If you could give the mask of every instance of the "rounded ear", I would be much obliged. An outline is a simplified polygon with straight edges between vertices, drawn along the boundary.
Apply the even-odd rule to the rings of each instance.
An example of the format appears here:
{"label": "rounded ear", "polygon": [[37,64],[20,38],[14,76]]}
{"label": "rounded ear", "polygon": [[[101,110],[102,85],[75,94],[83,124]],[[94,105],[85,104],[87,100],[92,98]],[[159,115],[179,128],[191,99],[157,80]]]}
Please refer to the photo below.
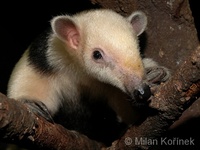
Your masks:
{"label": "rounded ear", "polygon": [[135,11],[137,12],[133,12],[128,18],[128,19],[130,22],[134,30],[138,37],[141,33],[143,33],[146,28],[147,24],[147,17],[144,13],[140,11]]}
{"label": "rounded ear", "polygon": [[53,31],[59,38],[65,42],[72,48],[77,49],[79,44],[80,39],[80,35],[75,23],[71,17],[69,16],[56,16],[58,17],[54,17],[51,22],[51,26]]}

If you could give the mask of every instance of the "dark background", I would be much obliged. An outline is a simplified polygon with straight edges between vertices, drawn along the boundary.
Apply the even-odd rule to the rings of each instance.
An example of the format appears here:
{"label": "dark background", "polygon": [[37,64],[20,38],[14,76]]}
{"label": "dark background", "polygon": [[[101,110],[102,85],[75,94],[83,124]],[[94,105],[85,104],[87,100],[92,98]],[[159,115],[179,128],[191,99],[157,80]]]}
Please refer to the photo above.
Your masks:
{"label": "dark background", "polygon": [[98,7],[91,4],[89,0],[62,0],[50,1],[47,3],[34,1],[32,0],[28,0],[23,2],[19,2],[5,1],[0,4],[0,15],[1,13],[0,22],[0,38],[1,36],[0,45],[1,45],[0,52],[0,92],[6,94],[7,83],[12,70],[14,66],[30,43],[35,37],[49,26],[49,22],[53,16],[64,14],[72,14],[80,11]]}

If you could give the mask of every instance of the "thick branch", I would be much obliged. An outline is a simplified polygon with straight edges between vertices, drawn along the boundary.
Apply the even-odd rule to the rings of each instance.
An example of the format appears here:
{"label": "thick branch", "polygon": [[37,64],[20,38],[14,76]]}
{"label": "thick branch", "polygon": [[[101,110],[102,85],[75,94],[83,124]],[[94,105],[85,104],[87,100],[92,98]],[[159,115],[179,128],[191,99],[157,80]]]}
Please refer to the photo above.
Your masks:
{"label": "thick branch", "polygon": [[53,124],[47,121],[40,117],[35,116],[32,112],[27,109],[27,107],[18,101],[12,99],[8,99],[5,95],[1,94],[0,95],[0,135],[1,139],[6,141],[15,143],[24,147],[36,149],[40,148],[45,149],[52,150],[56,150],[60,149],[64,150],[81,149],[79,150],[88,149],[99,149],[103,146],[101,144],[96,142],[89,139],[85,136],[78,133],[74,131],[70,131],[57,124]]}

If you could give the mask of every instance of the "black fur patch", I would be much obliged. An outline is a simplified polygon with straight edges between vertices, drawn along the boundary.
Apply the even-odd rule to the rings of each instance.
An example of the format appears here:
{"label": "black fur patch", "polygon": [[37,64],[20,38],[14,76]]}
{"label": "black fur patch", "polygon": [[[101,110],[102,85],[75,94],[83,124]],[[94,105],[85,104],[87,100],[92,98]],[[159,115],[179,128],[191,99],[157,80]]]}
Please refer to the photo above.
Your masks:
{"label": "black fur patch", "polygon": [[89,94],[90,93],[81,93],[81,98],[78,102],[77,108],[73,106],[75,105],[71,103],[64,99],[64,95],[61,96],[63,100],[63,104],[59,110],[59,111],[54,117],[54,121],[57,123],[61,124],[65,127],[70,130],[74,130],[86,135],[90,138],[104,143],[105,144],[109,146],[115,140],[122,136],[122,135],[125,131],[127,128],[127,124],[118,122],[117,116],[115,112],[113,110],[107,103],[105,99],[105,96],[101,96],[96,98],[92,98]]}
{"label": "black fur patch", "polygon": [[48,29],[38,36],[31,44],[29,48],[29,53],[28,60],[31,66],[32,64],[36,70],[42,73],[52,74],[53,68],[47,61],[47,53],[46,55],[48,48],[48,43],[49,35],[51,34],[51,30],[49,29]]}

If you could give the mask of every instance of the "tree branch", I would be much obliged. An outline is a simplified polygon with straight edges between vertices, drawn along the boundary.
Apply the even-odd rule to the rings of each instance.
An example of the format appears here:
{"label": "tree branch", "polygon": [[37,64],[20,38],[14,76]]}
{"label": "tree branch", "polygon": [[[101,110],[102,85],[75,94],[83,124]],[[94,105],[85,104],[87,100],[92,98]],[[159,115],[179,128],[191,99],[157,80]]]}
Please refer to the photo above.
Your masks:
{"label": "tree branch", "polygon": [[57,124],[53,124],[47,121],[41,117],[35,115],[24,105],[18,101],[8,98],[4,95],[0,93],[0,135],[1,139],[7,142],[11,142],[24,147],[29,148],[37,149],[39,148],[51,150],[56,150],[60,149],[64,150],[81,149],[79,150],[86,149],[100,149],[103,145],[89,139],[85,136],[78,133],[74,131],[70,131]]}
{"label": "tree branch", "polygon": [[[200,45],[193,53],[180,67],[169,81],[161,86],[160,87],[151,100],[150,106],[155,109],[159,112],[153,116],[149,116],[141,125],[137,126],[132,126],[120,140],[115,142],[112,147],[118,147],[115,149],[120,149],[125,147],[125,145],[127,149],[147,149],[152,145],[145,145],[141,144],[137,145],[135,141],[136,137],[138,139],[142,137],[147,137],[153,140],[160,137],[165,133],[172,123],[178,119],[181,115],[184,110],[192,103],[188,102],[196,100],[200,96],[194,97],[200,93]],[[128,140],[128,144],[124,143]]]}

